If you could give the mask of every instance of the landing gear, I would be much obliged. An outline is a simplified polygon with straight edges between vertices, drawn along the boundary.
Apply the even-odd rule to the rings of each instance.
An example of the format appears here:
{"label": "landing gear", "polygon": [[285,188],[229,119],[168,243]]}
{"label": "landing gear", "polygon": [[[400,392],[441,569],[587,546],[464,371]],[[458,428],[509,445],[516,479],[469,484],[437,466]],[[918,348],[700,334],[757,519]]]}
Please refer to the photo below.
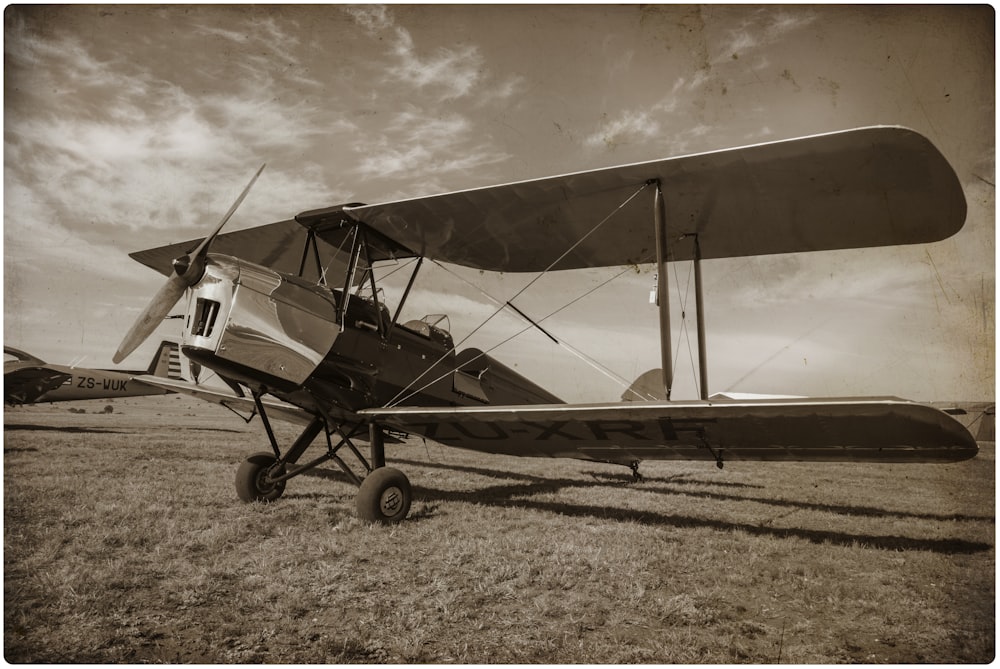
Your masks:
{"label": "landing gear", "polygon": [[273,480],[272,477],[284,474],[284,463],[278,465],[278,460],[273,454],[265,452],[259,452],[248,457],[238,468],[235,480],[237,495],[241,501],[247,502],[264,501],[268,502],[276,500],[283,494],[285,487],[285,480]]}
{"label": "landing gear", "polygon": [[[283,494],[287,480],[330,460],[334,461],[359,488],[356,503],[358,515],[367,522],[386,524],[398,523],[405,519],[411,506],[412,490],[407,477],[398,470],[385,466],[383,429],[380,425],[359,423],[352,425],[345,423],[331,429],[324,416],[316,415],[287,451],[282,455],[259,394],[255,392],[254,397],[257,408],[274,453],[262,452],[253,454],[242,463],[236,472],[235,485],[239,499],[245,502],[274,501]],[[327,452],[306,464],[296,466],[297,461],[320,433],[326,434]],[[371,465],[364,457],[351,440],[367,428],[371,444]],[[366,476],[360,478],[337,453],[346,446],[366,470]],[[337,434],[341,440],[334,446],[331,434]]]}
{"label": "landing gear", "polygon": [[361,519],[372,523],[393,524],[402,521],[408,514],[412,498],[411,486],[406,476],[399,470],[388,467],[382,467],[371,472],[362,482],[356,500],[357,513]]}

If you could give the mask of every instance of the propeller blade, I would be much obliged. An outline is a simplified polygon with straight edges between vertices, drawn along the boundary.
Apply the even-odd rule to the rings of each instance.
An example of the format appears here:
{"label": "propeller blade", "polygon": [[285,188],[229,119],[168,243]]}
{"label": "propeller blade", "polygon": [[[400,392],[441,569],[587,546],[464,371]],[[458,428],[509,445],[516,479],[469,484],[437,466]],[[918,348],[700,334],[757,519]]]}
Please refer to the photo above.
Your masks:
{"label": "propeller blade", "polygon": [[202,277],[209,248],[217,235],[232,216],[245,198],[265,167],[267,163],[263,163],[225,215],[212,232],[191,252],[174,260],[174,272],[160,289],[126,335],[112,359],[117,364],[134,351],[166,317],[188,287],[195,285]]}
{"label": "propeller blade", "polygon": [[206,237],[190,255],[193,258],[199,258],[204,256],[207,252],[209,247],[224,226],[232,216],[243,201],[261,173],[266,166],[266,162],[259,168],[242,192],[210,235]]}
{"label": "propeller blade", "polygon": [[136,349],[153,331],[164,319],[189,286],[182,276],[174,274],[168,280],[159,290],[125,336],[112,359],[115,364],[119,363]]}

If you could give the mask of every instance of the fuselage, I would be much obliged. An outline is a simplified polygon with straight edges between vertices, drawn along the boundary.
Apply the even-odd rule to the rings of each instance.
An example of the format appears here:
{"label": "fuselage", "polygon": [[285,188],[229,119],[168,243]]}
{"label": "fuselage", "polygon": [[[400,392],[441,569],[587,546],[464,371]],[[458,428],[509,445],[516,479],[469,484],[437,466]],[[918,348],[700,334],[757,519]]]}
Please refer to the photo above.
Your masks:
{"label": "fuselage", "polygon": [[61,386],[42,395],[36,402],[49,402],[130,397],[167,394],[167,390],[138,381],[130,375],[107,370],[83,370],[66,368],[65,373],[72,375]]}
{"label": "fuselage", "polygon": [[451,335],[434,318],[395,324],[385,306],[371,299],[344,293],[229,256],[210,255],[203,278],[190,290],[181,349],[188,357],[257,391],[268,392],[311,411],[345,413],[390,404],[436,406],[557,403],[561,400],[500,362],[474,348],[456,352]]}
{"label": "fuselage", "polygon": [[166,394],[171,391],[140,381],[134,377],[147,374],[179,378],[180,374],[176,344],[165,340],[160,346],[148,369],[140,371],[96,369],[47,363],[40,359],[25,352],[8,346],[4,346],[4,402],[11,405],[66,401],[106,399]]}
{"label": "fuselage", "polygon": [[30,363],[13,363],[5,366],[5,402],[9,404],[26,404],[50,402],[104,399],[166,394],[170,391],[134,379],[134,374],[105,370],[81,368],[43,363],[37,365]]}

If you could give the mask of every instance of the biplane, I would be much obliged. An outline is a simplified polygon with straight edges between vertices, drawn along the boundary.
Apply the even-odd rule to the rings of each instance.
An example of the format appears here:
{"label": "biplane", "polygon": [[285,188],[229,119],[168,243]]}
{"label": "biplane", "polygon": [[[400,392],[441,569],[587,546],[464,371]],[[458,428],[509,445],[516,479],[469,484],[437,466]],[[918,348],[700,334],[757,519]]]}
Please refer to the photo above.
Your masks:
{"label": "biplane", "polygon": [[164,340],[160,345],[146,370],[121,370],[93,369],[70,365],[57,365],[49,363],[18,349],[4,345],[4,403],[12,406],[37,403],[160,395],[174,392],[166,388],[142,381],[136,377],[182,380],[178,343]]}
{"label": "biplane", "polygon": [[[407,517],[412,492],[406,475],[386,464],[386,440],[401,432],[452,446],[515,456],[574,458],[628,466],[637,477],[642,460],[768,461],[953,462],[976,456],[977,444],[963,425],[936,408],[892,397],[739,399],[709,398],[701,274],[703,260],[937,242],[961,230],[967,209],[960,181],[944,157],[924,136],[903,127],[877,126],[378,204],[351,203],[300,213],[291,219],[225,234],[220,232],[260,174],[260,169],[208,237],[130,254],[169,278],[124,338],[114,360],[122,360],[143,341],[186,294],[182,352],[245,391],[261,421],[272,450],[251,454],[236,471],[236,491],[243,501],[278,499],[291,478],[332,460],[358,485],[357,511],[364,520],[391,524]],[[504,273],[566,272],[582,268],[656,264],[663,400],[569,404],[480,349],[457,347],[442,314],[403,322],[400,315],[426,261]],[[667,263],[694,262],[701,398],[673,400]],[[268,418],[265,395],[292,406],[305,427],[291,445],[279,445]],[[394,310],[383,301],[378,286],[380,267],[409,267],[408,281]],[[325,445],[324,453],[304,464],[298,462],[314,440]],[[186,388],[207,400],[233,401],[204,389]],[[510,300],[505,305],[539,327]],[[357,461],[352,470],[341,456],[350,452]]]}

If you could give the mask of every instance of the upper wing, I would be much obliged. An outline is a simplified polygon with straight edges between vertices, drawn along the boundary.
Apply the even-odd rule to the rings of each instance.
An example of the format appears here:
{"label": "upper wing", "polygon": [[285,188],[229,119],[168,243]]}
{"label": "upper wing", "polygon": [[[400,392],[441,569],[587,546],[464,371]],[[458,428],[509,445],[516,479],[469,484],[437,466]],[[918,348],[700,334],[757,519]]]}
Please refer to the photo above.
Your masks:
{"label": "upper wing", "polygon": [[802,399],[751,401],[631,402],[605,404],[486,407],[370,409],[360,412],[393,427],[450,445],[488,452],[521,456],[564,457],[628,464],[648,459],[685,460],[944,462],[974,458],[979,448],[965,427],[938,409],[896,398],[849,398],[845,399]]}
{"label": "upper wing", "polygon": [[[304,212],[292,219],[217,235],[212,245],[212,252],[232,256],[288,274],[297,275],[301,272],[305,279],[317,281],[321,278],[316,269],[316,258],[329,275],[340,277],[350,255],[352,227],[341,225],[345,221],[350,221],[343,212],[343,205],[324,209]],[[131,257],[166,276],[172,274],[172,260],[189,252],[200,243],[200,238],[131,253]],[[409,257],[415,254],[374,232],[368,240],[369,257],[372,261]],[[315,248],[311,246],[308,235],[311,230],[316,232]]]}
{"label": "upper wing", "polygon": [[[228,233],[220,234],[213,243],[213,252],[231,255],[287,273],[296,273],[301,263],[307,231],[293,219]],[[171,263],[174,259],[187,253],[197,246],[201,238],[131,253],[130,257],[168,277],[173,271]],[[307,263],[307,267],[311,269],[314,263]],[[316,278],[314,270],[312,278]]]}
{"label": "upper wing", "polygon": [[70,379],[71,375],[59,370],[44,366],[38,366],[30,363],[24,364],[15,363],[10,366],[5,365],[4,386],[4,401],[8,404],[30,404],[46,393],[63,385],[66,380]]}
{"label": "upper wing", "polygon": [[[379,234],[369,248],[374,260],[416,255],[491,271],[534,271],[648,263],[654,261],[653,188],[629,200],[648,182],[658,179],[664,192],[670,260],[692,259],[696,233],[703,259],[922,243],[941,240],[957,232],[965,222],[966,204],[960,182],[947,161],[925,137],[904,127],[878,126],[576,173],[374,205],[342,205],[299,214],[294,219],[218,235],[212,252],[235,256],[289,274],[319,279],[311,252],[304,253],[309,229],[315,229],[322,266],[327,268],[346,259],[337,250],[349,251],[347,220],[361,221]],[[169,276],[172,260],[197,246],[197,239],[129,254],[137,260]]]}
{"label": "upper wing", "polygon": [[[693,252],[692,232],[697,234],[703,259],[932,242],[954,234],[963,226],[967,207],[959,180],[946,160],[924,136],[902,127],[871,127],[808,137],[381,204],[345,207],[347,213],[397,242],[430,258],[491,271],[542,271],[578,242],[584,240],[552,268],[564,269],[654,262],[653,189],[641,194],[616,213],[616,209],[649,180],[660,180],[664,192],[667,227],[673,261],[691,259]],[[589,231],[614,212],[607,222],[587,237]]]}

